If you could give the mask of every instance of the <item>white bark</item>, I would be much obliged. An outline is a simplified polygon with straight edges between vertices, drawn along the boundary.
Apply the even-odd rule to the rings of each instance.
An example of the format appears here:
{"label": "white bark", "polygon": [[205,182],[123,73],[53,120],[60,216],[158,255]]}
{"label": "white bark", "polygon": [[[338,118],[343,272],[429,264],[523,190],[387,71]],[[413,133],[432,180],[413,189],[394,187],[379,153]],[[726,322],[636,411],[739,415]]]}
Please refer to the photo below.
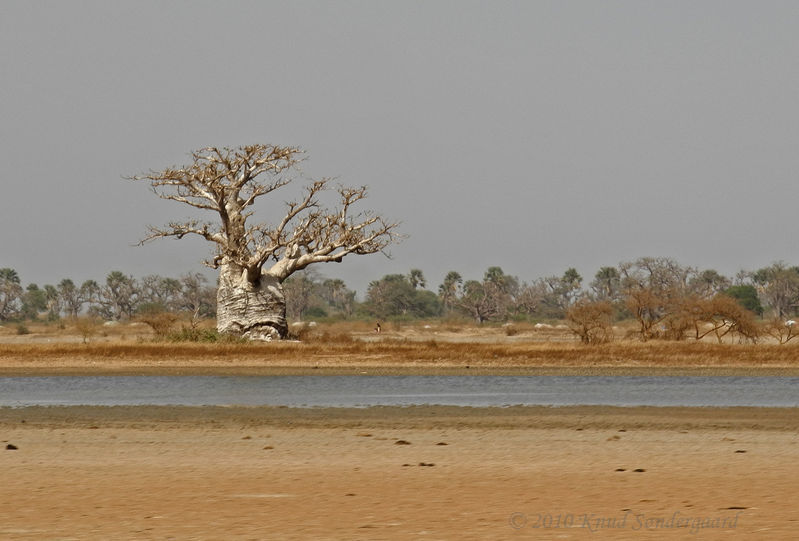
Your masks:
{"label": "white bark", "polygon": [[[234,149],[209,147],[193,153],[193,164],[179,168],[174,167],[131,178],[148,181],[158,196],[210,212],[218,217],[218,221],[191,220],[171,223],[164,227],[149,227],[150,233],[142,242],[157,238],[198,235],[216,246],[215,256],[207,265],[221,270],[218,294],[218,330],[255,339],[284,338],[287,333],[282,280],[314,263],[340,261],[349,254],[365,255],[380,252],[399,238],[395,230],[399,226],[367,211],[353,214],[353,207],[366,197],[366,187],[353,188],[339,187],[335,189],[339,200],[337,208],[329,209],[322,206],[322,197],[328,189],[329,179],[315,181],[308,185],[299,199],[288,203],[285,215],[275,227],[264,223],[248,224],[256,199],[289,184],[292,178],[283,174],[293,168],[301,152],[298,148],[266,145],[251,145]],[[272,266],[266,271],[262,270],[268,262]]]}
{"label": "white bark", "polygon": [[217,297],[217,328],[219,332],[235,334],[249,339],[269,341],[286,337],[288,331],[286,320],[286,306],[281,282],[274,276],[262,272],[254,282],[250,280],[246,269],[231,263],[223,263],[220,268],[220,279]]}

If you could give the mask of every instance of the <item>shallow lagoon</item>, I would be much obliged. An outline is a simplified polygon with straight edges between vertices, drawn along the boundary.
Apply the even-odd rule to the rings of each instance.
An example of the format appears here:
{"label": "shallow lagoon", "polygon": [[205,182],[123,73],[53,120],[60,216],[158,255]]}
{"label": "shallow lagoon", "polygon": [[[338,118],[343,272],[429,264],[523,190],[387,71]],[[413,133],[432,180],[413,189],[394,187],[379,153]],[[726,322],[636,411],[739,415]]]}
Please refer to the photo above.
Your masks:
{"label": "shallow lagoon", "polygon": [[49,376],[0,378],[0,406],[19,407],[37,405],[278,405],[298,407],[362,407],[380,405],[422,405],[426,404],[468,406],[546,405],[551,406],[583,405],[646,406],[747,406],[799,407],[799,377],[605,376],[478,376],[406,375],[384,376],[321,375],[317,376]]}

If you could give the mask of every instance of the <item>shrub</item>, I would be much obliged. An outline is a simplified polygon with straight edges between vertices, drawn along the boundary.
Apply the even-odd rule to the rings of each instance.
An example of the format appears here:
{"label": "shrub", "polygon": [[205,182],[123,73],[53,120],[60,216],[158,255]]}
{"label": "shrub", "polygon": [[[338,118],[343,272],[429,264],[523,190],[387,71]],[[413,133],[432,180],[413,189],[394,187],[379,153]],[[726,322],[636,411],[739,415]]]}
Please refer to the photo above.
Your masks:
{"label": "shrub", "polygon": [[791,321],[786,322],[779,318],[775,318],[762,325],[762,332],[771,337],[777,340],[779,344],[785,344],[794,338],[799,335],[799,325]]}
{"label": "shrub", "polygon": [[699,323],[704,323],[710,327],[710,331],[705,331],[704,335],[711,331],[715,334],[718,343],[722,343],[724,337],[728,334],[738,337],[739,341],[756,342],[760,331],[755,321],[754,313],[745,308],[736,300],[724,294],[720,294],[710,299],[701,301],[694,310],[696,314],[696,336],[698,340],[702,335],[699,330]]}
{"label": "shrub", "polygon": [[567,310],[566,318],[569,329],[580,338],[581,342],[585,344],[598,344],[612,341],[613,337],[612,325],[613,317],[613,306],[608,301],[579,301]]}
{"label": "shrub", "polygon": [[157,339],[158,338],[162,338],[167,336],[178,319],[176,314],[168,312],[150,312],[140,315],[137,319],[151,327]]}
{"label": "shrub", "polygon": [[164,336],[165,339],[172,342],[191,342],[214,343],[248,343],[249,340],[230,334],[220,333],[215,329],[207,329],[183,326],[179,331],[174,331],[169,333]]}
{"label": "shrub", "polygon": [[326,318],[328,315],[327,311],[324,308],[316,306],[308,308],[305,312],[304,317],[307,318],[317,319]]}
{"label": "shrub", "polygon": [[76,329],[82,337],[84,344],[89,342],[90,337],[94,335],[97,331],[97,321],[93,317],[77,318],[75,324]]}

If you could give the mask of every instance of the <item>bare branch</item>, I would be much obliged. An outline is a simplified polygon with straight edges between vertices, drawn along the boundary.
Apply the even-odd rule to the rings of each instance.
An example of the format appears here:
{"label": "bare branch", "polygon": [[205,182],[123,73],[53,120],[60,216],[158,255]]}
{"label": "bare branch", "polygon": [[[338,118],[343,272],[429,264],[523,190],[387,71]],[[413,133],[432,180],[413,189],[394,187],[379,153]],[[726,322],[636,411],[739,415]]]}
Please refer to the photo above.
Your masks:
{"label": "bare branch", "polygon": [[[288,184],[292,179],[278,176],[284,171],[294,166],[299,160],[295,157],[302,152],[298,148],[267,145],[252,145],[235,149],[208,147],[192,152],[192,164],[180,167],[171,167],[159,172],[154,171],[128,179],[149,182],[152,190],[162,199],[171,200],[216,213],[221,221],[221,228],[212,235],[208,229],[196,229],[195,222],[173,223],[164,228],[150,228],[150,234],[143,242],[159,237],[172,236],[179,238],[187,234],[197,234],[210,241],[219,244],[226,255],[237,261],[248,261],[252,255],[247,248],[245,221],[251,214],[242,210],[252,205],[257,198]],[[266,182],[260,180],[261,175],[272,177]]]}
{"label": "bare branch", "polygon": [[151,188],[160,198],[179,202],[218,215],[218,224],[196,221],[172,222],[163,227],[150,227],[148,236],[141,243],[163,237],[181,238],[187,235],[196,235],[216,244],[216,255],[209,265],[215,267],[231,262],[245,269],[255,280],[268,260],[276,262],[269,272],[282,280],[295,271],[317,262],[336,261],[349,254],[366,254],[380,252],[401,237],[395,231],[398,226],[368,212],[353,213],[354,206],[366,197],[366,187],[339,187],[335,190],[339,200],[338,206],[330,211],[321,207],[320,196],[329,189],[330,179],[317,180],[306,186],[301,198],[288,203],[283,217],[273,228],[264,224],[252,225],[246,223],[254,215],[251,209],[257,199],[289,184],[294,179],[284,174],[298,163],[299,148],[266,145],[252,145],[232,149],[228,148],[206,147],[191,153],[192,165],[174,167],[129,178],[149,182]]}
{"label": "bare branch", "polygon": [[202,237],[206,240],[220,244],[224,244],[225,240],[221,234],[210,230],[211,223],[203,223],[196,221],[178,222],[171,222],[164,228],[148,226],[149,234],[139,242],[139,246],[156,238],[173,237],[180,239],[187,235],[197,235]]}
{"label": "bare branch", "polygon": [[[388,246],[401,238],[395,231],[399,224],[388,222],[381,217],[365,212],[350,216],[352,206],[366,197],[366,187],[354,188],[339,187],[340,209],[325,213],[320,211],[308,214],[294,229],[290,237],[274,239],[277,246],[283,249],[282,255],[269,272],[282,279],[294,272],[314,263],[337,261],[350,254],[368,254],[380,252]],[[285,228],[285,219],[281,229]]]}

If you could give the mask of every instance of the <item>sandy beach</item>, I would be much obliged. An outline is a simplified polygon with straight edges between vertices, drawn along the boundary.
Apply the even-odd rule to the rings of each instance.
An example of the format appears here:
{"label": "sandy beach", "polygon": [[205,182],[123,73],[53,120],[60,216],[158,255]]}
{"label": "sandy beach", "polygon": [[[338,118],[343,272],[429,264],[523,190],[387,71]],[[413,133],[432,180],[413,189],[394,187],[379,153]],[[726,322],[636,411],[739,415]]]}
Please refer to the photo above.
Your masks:
{"label": "sandy beach", "polygon": [[[796,539],[798,526],[796,473],[799,460],[799,411],[795,408],[516,407],[488,408],[421,406],[354,409],[262,407],[72,407],[0,408],[0,540],[96,540],[119,539],[233,540],[738,539]],[[380,341],[338,340],[260,345],[156,344],[131,338],[81,344],[42,334],[0,344],[0,376],[117,375],[439,374],[793,376],[799,374],[795,347],[698,344],[621,343],[587,349],[577,344],[494,336],[492,341],[462,343],[455,336],[389,336]]]}
{"label": "sandy beach", "polygon": [[799,416],[794,409],[752,408],[684,408],[538,407],[482,408],[433,407],[342,409],[139,407],[37,407],[0,410],[0,474],[4,480],[0,498],[0,539],[317,539],[676,539],[794,539],[799,522],[795,510],[799,495],[794,474],[799,456]]}

